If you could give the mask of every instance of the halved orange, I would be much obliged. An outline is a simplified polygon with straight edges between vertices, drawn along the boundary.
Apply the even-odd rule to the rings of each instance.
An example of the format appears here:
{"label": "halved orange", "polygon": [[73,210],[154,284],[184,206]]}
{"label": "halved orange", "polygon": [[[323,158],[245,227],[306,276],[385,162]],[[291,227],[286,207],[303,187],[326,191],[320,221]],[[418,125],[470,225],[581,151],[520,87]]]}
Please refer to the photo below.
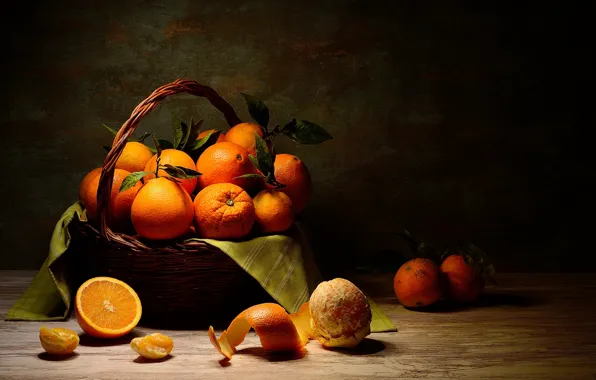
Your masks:
{"label": "halved orange", "polygon": [[129,285],[122,281],[111,277],[96,277],[88,280],[80,286],[76,294],[75,303],[77,322],[84,331],[91,336],[99,338],[116,338],[126,335],[135,328],[141,318],[142,312],[141,302],[137,294]]}
{"label": "halved orange", "polygon": [[[300,325],[294,325],[294,319],[300,318],[293,314],[288,314],[285,309],[278,304],[272,303],[264,303],[249,307],[242,312],[234,319],[226,330],[217,338],[212,326],[210,326],[208,333],[212,345],[223,355],[229,360],[236,351],[236,346],[243,342],[247,334],[251,328],[255,330],[260,339],[261,344],[264,349],[270,351],[292,351],[302,349],[309,341],[308,332],[300,331]],[[307,307],[306,310],[303,309],[298,313],[302,314],[309,309]]]}

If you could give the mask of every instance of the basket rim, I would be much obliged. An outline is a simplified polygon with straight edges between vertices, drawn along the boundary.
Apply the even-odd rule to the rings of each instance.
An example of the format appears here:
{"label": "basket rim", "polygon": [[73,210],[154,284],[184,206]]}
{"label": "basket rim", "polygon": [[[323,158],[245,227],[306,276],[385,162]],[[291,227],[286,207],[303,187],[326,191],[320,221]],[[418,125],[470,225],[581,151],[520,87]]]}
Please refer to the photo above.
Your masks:
{"label": "basket rim", "polygon": [[[100,237],[116,247],[120,246],[135,251],[142,252],[160,250],[175,252],[176,250],[172,248],[161,247],[160,243],[147,244],[132,236],[111,230],[106,223],[109,211],[109,202],[116,162],[122,153],[129,137],[134,133],[141,119],[158,106],[161,101],[172,95],[186,93],[199,97],[205,97],[209,103],[222,113],[230,127],[242,122],[231,105],[212,88],[192,80],[177,79],[172,82],[161,86],[156,89],[146,98],[137,105],[129,117],[122,125],[114,138],[112,146],[105,159],[101,170],[97,194],[98,214],[98,228],[94,230]],[[176,239],[173,244],[181,250],[189,252],[203,250],[208,246],[218,250],[220,249],[203,241],[192,241]],[[160,246],[159,248],[149,246],[154,244]],[[169,241],[171,247],[173,241]]]}

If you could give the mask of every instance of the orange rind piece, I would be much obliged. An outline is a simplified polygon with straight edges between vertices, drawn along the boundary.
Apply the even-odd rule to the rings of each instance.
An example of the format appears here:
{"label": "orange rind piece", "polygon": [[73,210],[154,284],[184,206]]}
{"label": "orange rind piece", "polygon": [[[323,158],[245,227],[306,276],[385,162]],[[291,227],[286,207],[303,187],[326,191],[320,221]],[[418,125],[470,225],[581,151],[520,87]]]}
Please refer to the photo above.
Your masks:
{"label": "orange rind piece", "polygon": [[285,309],[278,304],[272,303],[262,303],[248,308],[239,314],[222,333],[219,337],[216,337],[213,327],[210,326],[208,333],[212,345],[229,361],[236,352],[236,347],[243,342],[252,327],[260,339],[261,345],[265,350],[275,352],[294,351],[302,349],[309,342],[310,328],[303,330],[305,315],[308,311],[308,306],[302,305],[299,311],[293,314],[288,314]]}

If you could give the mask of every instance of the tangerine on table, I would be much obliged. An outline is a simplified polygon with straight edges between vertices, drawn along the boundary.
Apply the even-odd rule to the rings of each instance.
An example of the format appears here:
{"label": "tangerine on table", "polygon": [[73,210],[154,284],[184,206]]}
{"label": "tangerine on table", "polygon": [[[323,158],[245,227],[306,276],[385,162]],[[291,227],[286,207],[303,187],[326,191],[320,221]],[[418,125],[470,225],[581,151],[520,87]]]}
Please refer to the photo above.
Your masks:
{"label": "tangerine on table", "polygon": [[238,186],[231,183],[220,183],[207,186],[198,193],[194,201],[194,223],[197,232],[201,237],[215,239],[237,239],[248,235],[253,225],[255,218],[255,212],[253,202],[248,193]]}
{"label": "tangerine on table", "polygon": [[271,233],[282,232],[290,228],[294,221],[294,211],[292,202],[288,195],[278,190],[263,190],[254,197],[253,202],[255,209],[255,222],[260,232],[267,233]]}
{"label": "tangerine on table", "polygon": [[[175,166],[180,166],[189,169],[195,170],[195,162],[188,154],[180,150],[174,149],[165,149],[161,151],[160,161],[160,165],[169,164]],[[156,162],[157,158],[157,154],[154,154],[144,167],[144,171],[150,172],[153,174],[149,174],[144,177],[144,182],[155,177],[155,173],[157,166]],[[191,177],[189,178],[179,178],[180,185],[186,190],[188,194],[192,194],[195,189],[197,182],[197,177]],[[168,173],[161,168],[158,173],[159,177],[169,177]]]}
{"label": "tangerine on table", "polygon": [[485,287],[485,281],[481,274],[466,262],[462,255],[453,254],[444,259],[440,267],[440,271],[445,281],[446,287],[446,293],[449,299],[458,302],[464,303],[471,302],[476,299]]}
{"label": "tangerine on table", "polygon": [[277,181],[286,185],[278,190],[285,193],[291,198],[296,215],[303,211],[309,201],[311,194],[311,178],[309,170],[299,157],[289,154],[284,153],[275,155],[274,168],[274,176]]}
{"label": "tangerine on table", "polygon": [[143,171],[148,161],[152,158],[153,154],[147,146],[139,142],[132,141],[134,142],[127,142],[123,150],[116,163],[115,167],[121,169],[131,172]]}
{"label": "tangerine on table", "polygon": [[245,122],[236,125],[231,128],[227,133],[225,137],[226,141],[239,145],[246,149],[250,154],[255,155],[256,153],[256,147],[255,134],[257,134],[261,137],[265,136],[263,130],[258,124],[251,122]]}
{"label": "tangerine on table", "polygon": [[245,174],[257,174],[256,169],[248,157],[248,151],[239,145],[229,142],[221,142],[208,147],[200,156],[197,160],[196,165],[196,170],[202,174],[198,178],[199,189],[202,189],[210,185],[221,183],[231,183],[241,187],[248,192],[262,184],[262,179],[240,178],[235,178]]}
{"label": "tangerine on table", "polygon": [[138,192],[132,204],[131,213],[132,224],[137,233],[142,237],[154,240],[163,240],[174,239],[183,235],[189,231],[192,224],[194,215],[192,199],[186,190],[178,183],[168,178],[158,177],[147,181]]}
{"label": "tangerine on table", "polygon": [[[106,221],[109,227],[115,230],[125,230],[131,227],[131,208],[138,191],[141,187],[141,183],[136,183],[134,186],[123,192],[120,192],[120,187],[125,178],[131,173],[122,169],[114,169],[113,179]],[[97,220],[98,214],[97,192],[99,187],[100,175],[96,175],[88,184],[84,195],[81,200],[86,210],[88,218],[93,221]]]}
{"label": "tangerine on table", "polygon": [[77,291],[75,300],[76,320],[85,333],[97,338],[115,338],[123,336],[131,332],[137,326],[142,314],[142,305],[137,293],[127,284],[120,280],[109,277],[95,277],[84,282]]}
{"label": "tangerine on table", "polygon": [[413,308],[428,306],[439,300],[443,291],[439,271],[439,267],[431,260],[424,258],[415,258],[404,263],[397,272],[394,278],[394,291],[401,304],[406,307]]}

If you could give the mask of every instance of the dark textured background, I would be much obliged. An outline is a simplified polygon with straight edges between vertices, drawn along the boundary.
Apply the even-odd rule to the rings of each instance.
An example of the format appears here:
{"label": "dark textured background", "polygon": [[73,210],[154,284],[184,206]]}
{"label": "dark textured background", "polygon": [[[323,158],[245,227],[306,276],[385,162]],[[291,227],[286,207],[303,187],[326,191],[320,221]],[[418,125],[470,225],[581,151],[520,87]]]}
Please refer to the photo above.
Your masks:
{"label": "dark textured background", "polygon": [[[86,172],[102,163],[102,145],[112,141],[100,124],[119,127],[134,107],[155,88],[182,76],[212,86],[232,104],[243,119],[248,119],[240,90],[264,99],[271,109],[273,122],[283,122],[295,116],[321,123],[335,138],[321,146],[298,148],[280,138],[277,149],[298,154],[311,170],[316,193],[303,219],[324,269],[399,260],[396,251],[404,248],[395,233],[405,228],[430,241],[470,240],[486,250],[500,271],[551,270],[586,270],[586,266],[569,259],[586,250],[590,232],[579,219],[592,217],[588,180],[591,174],[582,112],[591,108],[582,94],[592,70],[588,58],[587,19],[592,12],[575,2],[514,6],[435,1],[420,2],[342,1],[123,1],[63,1],[17,3],[4,10],[2,28],[4,45],[1,125],[5,142],[0,154],[3,170],[0,217],[3,268],[37,268],[45,258],[52,227],[65,209],[76,200],[78,182]],[[223,119],[203,100],[182,95],[168,101],[141,123],[140,131],[154,131],[169,136],[170,111],[186,119],[203,117],[209,127],[225,127]]]}

